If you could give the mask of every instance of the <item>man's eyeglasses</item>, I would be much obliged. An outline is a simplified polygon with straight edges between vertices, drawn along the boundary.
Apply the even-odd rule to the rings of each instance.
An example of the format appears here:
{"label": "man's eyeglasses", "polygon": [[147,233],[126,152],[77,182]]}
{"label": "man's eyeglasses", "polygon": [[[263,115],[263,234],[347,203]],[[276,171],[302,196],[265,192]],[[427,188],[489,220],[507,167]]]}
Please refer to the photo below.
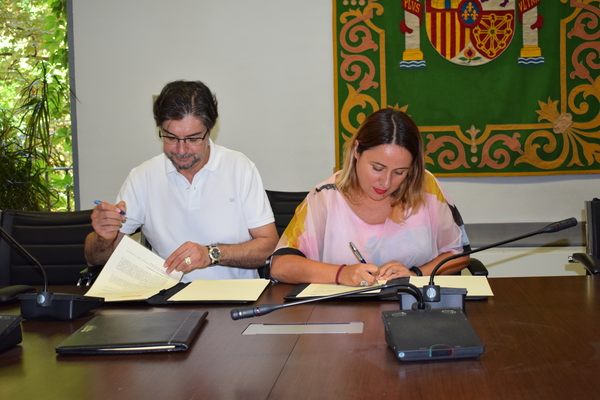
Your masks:
{"label": "man's eyeglasses", "polygon": [[206,137],[209,131],[207,130],[203,136],[193,136],[182,138],[178,138],[172,135],[165,135],[159,132],[159,136],[162,140],[164,144],[171,145],[177,145],[181,140],[185,144],[192,146],[199,146]]}

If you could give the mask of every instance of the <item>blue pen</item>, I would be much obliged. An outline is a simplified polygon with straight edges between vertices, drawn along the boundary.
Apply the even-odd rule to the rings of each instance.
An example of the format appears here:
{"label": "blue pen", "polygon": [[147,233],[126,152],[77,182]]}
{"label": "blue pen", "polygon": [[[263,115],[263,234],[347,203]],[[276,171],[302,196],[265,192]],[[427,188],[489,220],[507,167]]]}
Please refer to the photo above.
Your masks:
{"label": "blue pen", "polygon": [[[94,204],[98,205],[99,204],[103,201],[98,200],[94,200]],[[127,214],[123,211],[120,211],[121,216],[122,215],[126,215]]]}
{"label": "blue pen", "polygon": [[354,242],[349,242],[349,244],[351,248],[355,255],[361,263],[366,263],[366,262],[363,257],[359,251],[353,243]]}

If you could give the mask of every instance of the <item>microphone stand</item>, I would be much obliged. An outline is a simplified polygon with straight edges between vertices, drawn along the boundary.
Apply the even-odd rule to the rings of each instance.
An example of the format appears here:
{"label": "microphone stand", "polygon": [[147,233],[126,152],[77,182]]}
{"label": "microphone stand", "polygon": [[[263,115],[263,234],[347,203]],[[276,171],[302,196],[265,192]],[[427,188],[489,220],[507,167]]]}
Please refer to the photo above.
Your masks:
{"label": "microphone stand", "polygon": [[435,275],[442,265],[449,261],[488,249],[520,240],[525,238],[544,233],[551,233],[577,226],[577,220],[572,217],[567,219],[552,223],[536,231],[488,245],[475,249],[450,256],[439,262],[432,271],[428,285],[423,286],[423,293],[427,302],[439,302],[441,299],[441,293],[440,286],[434,284],[434,277]]}
{"label": "microphone stand", "polygon": [[39,292],[35,293],[23,293],[18,295],[18,298],[21,302],[21,313],[24,319],[54,319],[70,321],[93,309],[100,307],[104,302],[103,298],[85,296],[69,294],[55,294],[49,291],[48,286],[48,278],[45,270],[41,263],[26,250],[10,235],[0,226],[0,233],[9,240],[11,244],[17,248],[31,261],[38,267],[42,274],[43,278],[43,289]]}
{"label": "microphone stand", "polygon": [[425,310],[430,307],[424,300],[423,294],[417,287],[407,282],[396,282],[387,284],[362,288],[346,292],[324,296],[311,298],[303,300],[280,304],[265,304],[232,309],[230,313],[233,320],[236,320],[261,316],[283,308],[319,301],[346,296],[347,295],[356,294],[376,290],[397,287],[402,287],[407,289],[414,293],[417,301],[413,306],[414,309]]}

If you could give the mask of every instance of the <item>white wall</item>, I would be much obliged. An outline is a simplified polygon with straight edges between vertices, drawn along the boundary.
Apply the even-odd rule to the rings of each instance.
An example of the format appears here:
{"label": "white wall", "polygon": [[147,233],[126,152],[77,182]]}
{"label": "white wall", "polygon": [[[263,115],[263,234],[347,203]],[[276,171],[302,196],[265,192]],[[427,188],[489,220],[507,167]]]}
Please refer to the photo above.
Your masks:
{"label": "white wall", "polygon": [[160,143],[155,133],[151,109],[152,95],[159,93],[164,84],[175,79],[202,80],[217,94],[221,118],[213,138],[217,143],[243,152],[257,164],[267,188],[275,190],[308,189],[333,172],[334,160],[331,3],[327,1],[233,0],[127,0],[73,0],[73,15],[76,94],[79,100],[76,106],[79,161],[79,177],[81,208],[92,208],[94,199],[112,201],[130,169],[161,151]]}
{"label": "white wall", "polygon": [[[213,137],[217,143],[243,152],[257,164],[266,188],[274,190],[306,190],[330,175],[335,165],[334,139],[332,40],[332,0],[285,1],[281,0],[73,0],[73,28],[74,74],[78,101],[76,110],[79,165],[80,208],[92,208],[94,199],[112,201],[130,169],[162,151],[154,127],[151,110],[152,95],[157,94],[165,83],[175,79],[202,80],[216,93],[219,100],[220,121]],[[495,178],[455,178],[442,180],[461,211],[466,222],[517,222],[557,220],[572,216],[582,220],[584,200],[600,195],[600,178],[596,175],[571,175],[567,176]]]}

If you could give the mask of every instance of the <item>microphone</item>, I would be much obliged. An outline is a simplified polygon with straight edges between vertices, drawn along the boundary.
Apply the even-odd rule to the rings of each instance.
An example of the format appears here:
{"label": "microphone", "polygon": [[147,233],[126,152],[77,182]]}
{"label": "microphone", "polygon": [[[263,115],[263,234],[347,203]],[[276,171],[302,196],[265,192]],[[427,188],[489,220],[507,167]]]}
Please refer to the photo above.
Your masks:
{"label": "microphone", "polygon": [[434,276],[442,265],[449,261],[468,255],[516,241],[539,234],[546,233],[552,233],[571,228],[577,225],[578,221],[573,217],[566,219],[549,224],[545,227],[529,233],[499,242],[488,245],[475,249],[450,256],[439,262],[433,270],[430,276],[429,285],[423,286],[423,292],[425,297],[425,301],[430,302],[439,302],[441,299],[441,295],[440,286],[434,284]]}
{"label": "microphone", "polygon": [[401,287],[406,288],[412,292],[418,300],[413,306],[414,309],[423,310],[430,308],[430,306],[424,302],[423,295],[417,287],[407,282],[396,282],[372,287],[362,288],[351,291],[325,296],[317,297],[299,301],[280,304],[268,304],[248,306],[240,308],[232,309],[230,313],[232,320],[236,320],[262,316],[282,308],[294,306],[311,302],[320,301],[333,298],[342,297],[347,295],[354,294],[380,289],[384,289],[396,287]]}
{"label": "microphone", "polygon": [[[278,309],[284,308],[285,304],[264,304],[262,305],[250,306],[241,308],[233,309],[230,312],[232,320],[237,320],[242,319],[262,316],[272,312]],[[287,305],[297,305],[294,303],[287,303]],[[297,303],[303,303],[302,301]]]}
{"label": "microphone", "polygon": [[35,293],[22,293],[17,296],[21,303],[21,313],[23,318],[34,320],[55,319],[69,321],[77,318],[83,314],[93,309],[100,307],[104,302],[103,298],[69,294],[54,294],[48,290],[48,280],[46,272],[42,265],[10,235],[0,226],[0,233],[9,240],[11,244],[17,248],[31,261],[38,267],[42,274],[43,278],[43,289],[39,292]]}
{"label": "microphone", "polygon": [[573,217],[567,219],[552,223],[543,228],[538,231],[538,233],[548,233],[559,232],[557,231],[568,229],[577,225],[577,220]]}

